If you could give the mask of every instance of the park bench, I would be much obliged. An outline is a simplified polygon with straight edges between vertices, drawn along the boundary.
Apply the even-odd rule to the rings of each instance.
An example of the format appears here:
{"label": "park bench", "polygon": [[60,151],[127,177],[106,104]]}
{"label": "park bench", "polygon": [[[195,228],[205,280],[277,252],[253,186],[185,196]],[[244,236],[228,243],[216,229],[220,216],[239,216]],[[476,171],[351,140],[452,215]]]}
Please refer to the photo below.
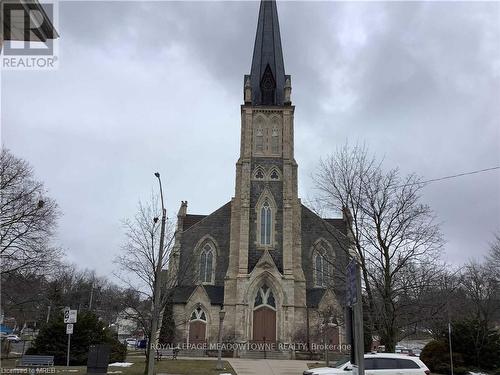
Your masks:
{"label": "park bench", "polygon": [[156,360],[158,361],[162,359],[162,357],[172,357],[172,359],[177,359],[177,354],[178,356],[179,349],[175,348],[171,349],[158,349],[156,352]]}
{"label": "park bench", "polygon": [[22,367],[43,367],[54,366],[54,356],[34,355],[23,355],[19,361],[18,362],[17,366]]}

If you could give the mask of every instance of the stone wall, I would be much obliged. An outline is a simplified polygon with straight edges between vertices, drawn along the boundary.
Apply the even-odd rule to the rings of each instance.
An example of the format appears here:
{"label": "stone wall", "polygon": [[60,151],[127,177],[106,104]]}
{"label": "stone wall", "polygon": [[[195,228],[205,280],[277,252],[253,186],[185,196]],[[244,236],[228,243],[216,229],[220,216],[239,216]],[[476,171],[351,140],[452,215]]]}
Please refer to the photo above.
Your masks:
{"label": "stone wall", "polygon": [[196,278],[198,271],[198,255],[195,251],[204,239],[213,239],[217,249],[217,255],[215,273],[215,285],[224,285],[224,279],[228,267],[231,211],[231,203],[228,203],[223,206],[182,233],[180,256],[180,264],[179,268],[191,276],[191,283],[194,285],[198,284]]}

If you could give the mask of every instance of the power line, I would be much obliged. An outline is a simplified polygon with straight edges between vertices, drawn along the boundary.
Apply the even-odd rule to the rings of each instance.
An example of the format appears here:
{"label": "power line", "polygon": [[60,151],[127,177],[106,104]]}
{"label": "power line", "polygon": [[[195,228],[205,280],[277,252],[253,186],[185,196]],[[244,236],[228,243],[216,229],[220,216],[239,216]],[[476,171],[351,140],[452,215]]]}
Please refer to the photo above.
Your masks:
{"label": "power line", "polygon": [[456,174],[433,179],[406,184],[397,187],[402,187],[416,185],[424,184],[455,178],[469,175],[481,173],[489,171],[496,170],[500,169],[500,166],[494,166],[496,167],[487,168],[479,170],[475,170],[473,171]]}

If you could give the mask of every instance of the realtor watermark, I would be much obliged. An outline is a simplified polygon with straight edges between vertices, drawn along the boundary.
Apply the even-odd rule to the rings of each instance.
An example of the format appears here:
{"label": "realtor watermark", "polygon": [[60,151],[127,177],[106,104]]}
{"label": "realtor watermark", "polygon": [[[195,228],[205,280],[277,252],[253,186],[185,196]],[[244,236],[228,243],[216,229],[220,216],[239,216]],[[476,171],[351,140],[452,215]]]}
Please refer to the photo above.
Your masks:
{"label": "realtor watermark", "polygon": [[52,367],[33,367],[29,368],[0,368],[0,373],[3,374],[55,374],[56,372],[56,368]]}
{"label": "realtor watermark", "polygon": [[310,343],[308,348],[308,343],[286,343],[274,342],[270,343],[254,342],[236,343],[230,342],[228,343],[190,343],[168,344],[158,344],[153,346],[154,350],[188,350],[213,350],[234,351],[308,351],[306,350],[319,351],[346,352],[350,350],[350,345],[346,344],[322,344]]}
{"label": "realtor watermark", "polygon": [[7,70],[53,70],[58,68],[58,36],[56,28],[58,23],[58,2],[44,1],[36,2],[28,0],[23,2],[6,0],[1,2],[1,17],[4,21],[2,27],[2,37],[3,43],[1,53],[1,68]]}

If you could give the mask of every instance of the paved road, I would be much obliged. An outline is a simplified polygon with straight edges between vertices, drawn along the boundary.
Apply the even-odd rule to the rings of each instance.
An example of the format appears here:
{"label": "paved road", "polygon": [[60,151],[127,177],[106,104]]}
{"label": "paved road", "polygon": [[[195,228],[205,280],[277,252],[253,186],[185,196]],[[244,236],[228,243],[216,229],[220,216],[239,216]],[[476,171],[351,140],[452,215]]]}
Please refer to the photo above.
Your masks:
{"label": "paved road", "polygon": [[307,364],[308,361],[292,360],[272,360],[262,359],[258,360],[254,359],[248,359],[226,358],[238,375],[302,375],[303,371],[308,369]]}

